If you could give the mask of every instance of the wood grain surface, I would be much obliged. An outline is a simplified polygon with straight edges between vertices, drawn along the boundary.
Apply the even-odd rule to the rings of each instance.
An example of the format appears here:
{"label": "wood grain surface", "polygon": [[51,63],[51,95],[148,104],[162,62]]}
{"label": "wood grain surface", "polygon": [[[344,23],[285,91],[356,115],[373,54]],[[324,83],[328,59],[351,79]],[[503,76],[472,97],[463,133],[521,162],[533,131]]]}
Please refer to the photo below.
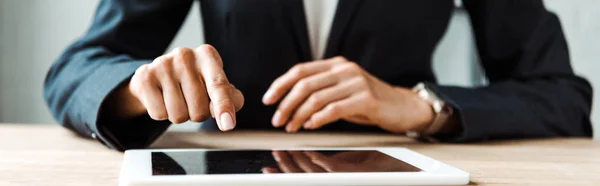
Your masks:
{"label": "wood grain surface", "polygon": [[[164,134],[151,148],[241,148],[250,149],[276,147],[368,147],[381,146],[406,147],[464,170],[471,173],[471,185],[600,185],[600,142],[589,139],[566,138],[558,139],[499,141],[469,144],[431,144],[419,143],[407,138],[395,135],[385,134],[302,132],[295,134],[287,134],[280,132],[254,131],[235,131],[230,133],[210,132],[171,132]],[[0,185],[78,185],[117,185],[118,178],[123,154],[105,147],[96,141],[82,138],[59,126],[53,125],[34,125],[0,124]]]}

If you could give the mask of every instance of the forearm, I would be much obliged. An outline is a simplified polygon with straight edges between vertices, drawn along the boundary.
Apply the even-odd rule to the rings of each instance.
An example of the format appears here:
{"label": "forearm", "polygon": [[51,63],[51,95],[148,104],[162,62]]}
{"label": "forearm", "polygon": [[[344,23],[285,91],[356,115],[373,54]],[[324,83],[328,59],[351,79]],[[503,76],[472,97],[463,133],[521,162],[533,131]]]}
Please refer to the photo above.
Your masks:
{"label": "forearm", "polygon": [[450,136],[449,141],[475,141],[491,139],[547,137],[560,136],[591,136],[591,125],[589,117],[591,104],[591,87],[586,81],[573,75],[565,77],[543,78],[521,81],[509,81],[499,82],[486,87],[473,89],[447,86],[432,86],[443,96],[445,100],[455,108],[455,119],[460,132]]}
{"label": "forearm", "polygon": [[61,125],[73,130],[83,136],[96,138],[110,147],[121,150],[132,148],[142,148],[148,145],[169,126],[169,123],[154,121],[148,117],[138,103],[125,88],[131,77],[140,66],[150,63],[155,57],[162,55],[184,20],[193,2],[189,0],[175,1],[162,0],[152,1],[134,1],[126,3],[116,0],[101,0],[88,33],[69,47],[52,67],[47,76],[44,86],[44,96],[53,115]]}
{"label": "forearm", "polygon": [[513,0],[493,1],[463,0],[463,4],[470,16],[480,60],[490,85],[486,87],[472,89],[444,86],[437,87],[458,110],[459,122],[463,128],[462,133],[452,140],[465,141],[507,138],[522,138],[568,136],[591,136],[590,112],[592,89],[587,81],[575,75],[570,64],[569,49],[558,17],[545,9],[543,0]]}
{"label": "forearm", "polygon": [[[84,61],[62,61],[53,67],[45,84],[45,97],[53,114],[62,125],[86,137],[94,137],[111,148],[122,150],[133,148],[144,148],[151,144],[160,134],[166,130],[170,123],[154,121],[135,106],[131,107],[122,107],[134,100],[124,96],[116,96],[125,94],[123,86],[138,67],[148,61],[139,61],[113,56],[86,62],[93,64],[104,64],[100,66],[81,66],[77,64]],[[123,118],[107,117],[105,113],[110,113],[114,116],[118,115]],[[124,110],[132,115],[118,114]]]}

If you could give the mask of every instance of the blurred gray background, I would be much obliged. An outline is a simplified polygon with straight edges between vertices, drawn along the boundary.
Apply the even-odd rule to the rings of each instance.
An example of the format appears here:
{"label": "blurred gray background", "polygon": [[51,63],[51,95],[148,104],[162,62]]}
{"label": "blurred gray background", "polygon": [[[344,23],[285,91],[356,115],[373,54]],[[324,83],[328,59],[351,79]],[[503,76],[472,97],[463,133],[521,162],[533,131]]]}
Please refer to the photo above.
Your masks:
{"label": "blurred gray background", "polygon": [[[84,34],[89,26],[99,0],[0,0],[0,123],[38,123],[49,124],[56,123],[51,116],[42,98],[42,87],[46,72],[65,47]],[[574,1],[560,0],[545,0],[546,6],[549,10],[557,13],[561,20],[569,43],[572,62],[576,73],[585,77],[591,81],[596,90],[594,94],[595,98],[600,97],[600,73],[596,72],[600,67],[600,8],[600,0],[578,0]],[[477,55],[474,48],[468,17],[464,11],[458,9],[452,19],[447,33],[436,51],[434,59],[435,67],[440,83],[467,86],[475,86],[485,82],[481,77],[477,63]],[[171,46],[195,47],[204,42],[198,2],[196,3],[181,30],[175,39]],[[595,124],[595,135],[598,140],[600,133],[600,119],[599,100],[595,99],[592,120]],[[195,130],[198,124],[188,123],[175,126],[170,130]]]}

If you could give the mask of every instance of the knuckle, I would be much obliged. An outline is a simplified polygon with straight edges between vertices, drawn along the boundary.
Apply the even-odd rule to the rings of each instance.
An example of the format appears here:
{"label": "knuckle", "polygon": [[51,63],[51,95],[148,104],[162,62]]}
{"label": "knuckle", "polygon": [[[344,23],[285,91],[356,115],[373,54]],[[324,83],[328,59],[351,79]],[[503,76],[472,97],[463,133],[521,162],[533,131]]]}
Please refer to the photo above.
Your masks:
{"label": "knuckle", "polygon": [[215,107],[215,108],[223,110],[234,110],[233,107],[233,103],[230,99],[226,98],[227,99],[215,100],[213,103]]}
{"label": "knuckle", "polygon": [[207,120],[211,117],[210,114],[207,114],[203,115],[201,118],[200,116],[200,120],[197,122],[202,122]]}
{"label": "knuckle", "polygon": [[152,73],[145,71],[146,72],[141,72],[139,75],[140,79],[141,79],[143,84],[149,83],[153,81],[154,78],[153,77]]}
{"label": "knuckle", "polygon": [[212,45],[208,44],[203,44],[198,47],[197,48],[198,51],[204,53],[210,54],[214,54],[216,51],[216,50]]}
{"label": "knuckle", "polygon": [[300,77],[304,75],[306,70],[305,71],[305,66],[304,68],[303,64],[298,64],[296,65],[292,68],[290,72],[293,77]]}
{"label": "knuckle", "polygon": [[194,66],[195,62],[194,58],[192,57],[186,56],[188,57],[184,57],[180,59],[182,60],[179,60],[179,63],[183,65],[183,67],[187,69],[191,69]]}
{"label": "knuckle", "polygon": [[320,96],[314,95],[313,95],[309,97],[309,105],[314,108],[320,107],[323,103],[323,99],[320,98]]}
{"label": "knuckle", "polygon": [[350,61],[348,59],[342,56],[336,56],[332,59],[335,61],[346,62]]}
{"label": "knuckle", "polygon": [[203,113],[195,113],[190,115],[190,120],[194,121],[195,122],[201,122],[207,120],[209,116],[207,114]]}
{"label": "knuckle", "polygon": [[208,104],[199,104],[205,106],[200,106],[196,112],[190,114],[190,119],[193,121],[197,122],[201,122],[207,120],[209,117],[210,119],[210,109],[208,106]]}
{"label": "knuckle", "polygon": [[188,72],[188,69],[192,69],[190,68],[189,67],[189,60],[179,59],[173,62],[173,73],[174,71],[176,76],[182,74],[180,73],[184,73],[184,74]]}
{"label": "knuckle", "polygon": [[195,58],[194,53],[191,49],[187,48],[180,47],[175,49],[174,48],[173,54],[174,52],[174,59],[175,57],[173,64],[176,69],[176,71],[186,71],[184,70],[193,68],[195,62]]}
{"label": "knuckle", "polygon": [[157,64],[160,63],[164,63],[170,60],[170,57],[166,55],[162,55],[164,56],[160,56],[156,58],[154,58],[156,59],[152,62]]}
{"label": "knuckle", "polygon": [[315,114],[314,113],[311,117],[310,115],[309,121],[311,121],[311,123],[316,124],[318,126],[319,126],[324,123],[324,118],[323,113],[319,112]]}
{"label": "knuckle", "polygon": [[166,113],[158,112],[149,112],[150,117],[154,120],[160,121],[161,120],[165,120],[167,118],[167,114]]}
{"label": "knuckle", "polygon": [[210,79],[210,83],[214,86],[212,87],[217,87],[228,86],[229,84],[229,82],[226,76],[222,75],[216,75]]}
{"label": "knuckle", "polygon": [[137,68],[135,72],[137,74],[147,73],[149,70],[148,64],[144,64]]}
{"label": "knuckle", "polygon": [[171,118],[170,117],[170,121],[177,124],[182,123],[188,120],[189,119],[187,115],[183,114],[178,114],[180,115],[174,116]]}
{"label": "knuckle", "polygon": [[298,63],[293,66],[293,68],[304,68],[304,67],[306,64],[306,62],[301,62],[303,63]]}
{"label": "knuckle", "polygon": [[158,67],[162,69],[169,68],[170,68],[172,63],[172,59],[170,57],[162,56],[157,58],[156,58],[153,63]]}
{"label": "knuckle", "polygon": [[361,68],[359,65],[353,62],[349,62],[339,65],[338,72],[339,73],[346,73],[355,74],[360,72]]}
{"label": "knuckle", "polygon": [[187,56],[194,53],[193,52],[191,49],[184,47],[178,47],[174,49],[172,53],[178,56]]}
{"label": "knuckle", "polygon": [[194,57],[195,54],[193,50],[188,48],[180,47],[181,48],[177,48],[174,50],[175,56],[176,56],[180,59],[179,61],[188,63],[191,62],[195,62],[192,60],[196,57]]}
{"label": "knuckle", "polygon": [[303,90],[310,90],[312,86],[311,83],[306,80],[301,80],[297,83],[298,89]]}
{"label": "knuckle", "polygon": [[361,68],[357,63],[351,62],[347,62],[349,63],[345,63],[344,66],[346,70],[355,71],[360,70]]}
{"label": "knuckle", "polygon": [[164,120],[164,117],[150,114],[150,116],[153,120],[158,121]]}
{"label": "knuckle", "polygon": [[202,115],[200,114],[190,114],[190,120],[196,122],[200,122],[201,120]]}
{"label": "knuckle", "polygon": [[136,71],[134,76],[136,76],[140,78],[143,82],[147,82],[151,81],[153,77],[152,76],[151,69],[147,66],[149,65],[141,65]]}
{"label": "knuckle", "polygon": [[194,66],[195,62],[194,58],[191,56],[187,56],[179,58],[179,60],[177,60],[177,63],[183,67],[183,68],[190,69]]}
{"label": "knuckle", "polygon": [[[217,67],[223,68],[223,63],[221,57],[216,49],[212,46],[207,44],[204,44],[196,48],[196,53],[199,57],[199,59],[200,63],[204,62],[215,63],[214,65],[219,66]],[[200,57],[203,56],[205,57]]]}
{"label": "knuckle", "polygon": [[331,115],[336,115],[338,114],[340,109],[338,105],[334,104],[331,104],[326,107],[326,112]]}
{"label": "knuckle", "polygon": [[357,76],[355,82],[356,80],[356,84],[360,85],[364,85],[368,84],[368,79],[366,77],[362,76]]}

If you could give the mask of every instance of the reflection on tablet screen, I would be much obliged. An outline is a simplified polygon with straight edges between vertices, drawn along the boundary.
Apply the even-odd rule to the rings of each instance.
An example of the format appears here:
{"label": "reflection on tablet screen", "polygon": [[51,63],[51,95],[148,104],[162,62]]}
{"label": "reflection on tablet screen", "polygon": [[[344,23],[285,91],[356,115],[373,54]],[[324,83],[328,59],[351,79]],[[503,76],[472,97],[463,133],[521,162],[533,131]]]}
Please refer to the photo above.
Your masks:
{"label": "reflection on tablet screen", "polygon": [[231,151],[204,151],[182,152],[152,152],[152,158],[151,156],[153,175],[186,175],[209,174],[251,174],[274,173],[315,173],[338,172],[417,172],[421,170],[407,163],[387,155],[378,151],[369,150],[351,151],[279,151],[257,150],[235,150]]}

